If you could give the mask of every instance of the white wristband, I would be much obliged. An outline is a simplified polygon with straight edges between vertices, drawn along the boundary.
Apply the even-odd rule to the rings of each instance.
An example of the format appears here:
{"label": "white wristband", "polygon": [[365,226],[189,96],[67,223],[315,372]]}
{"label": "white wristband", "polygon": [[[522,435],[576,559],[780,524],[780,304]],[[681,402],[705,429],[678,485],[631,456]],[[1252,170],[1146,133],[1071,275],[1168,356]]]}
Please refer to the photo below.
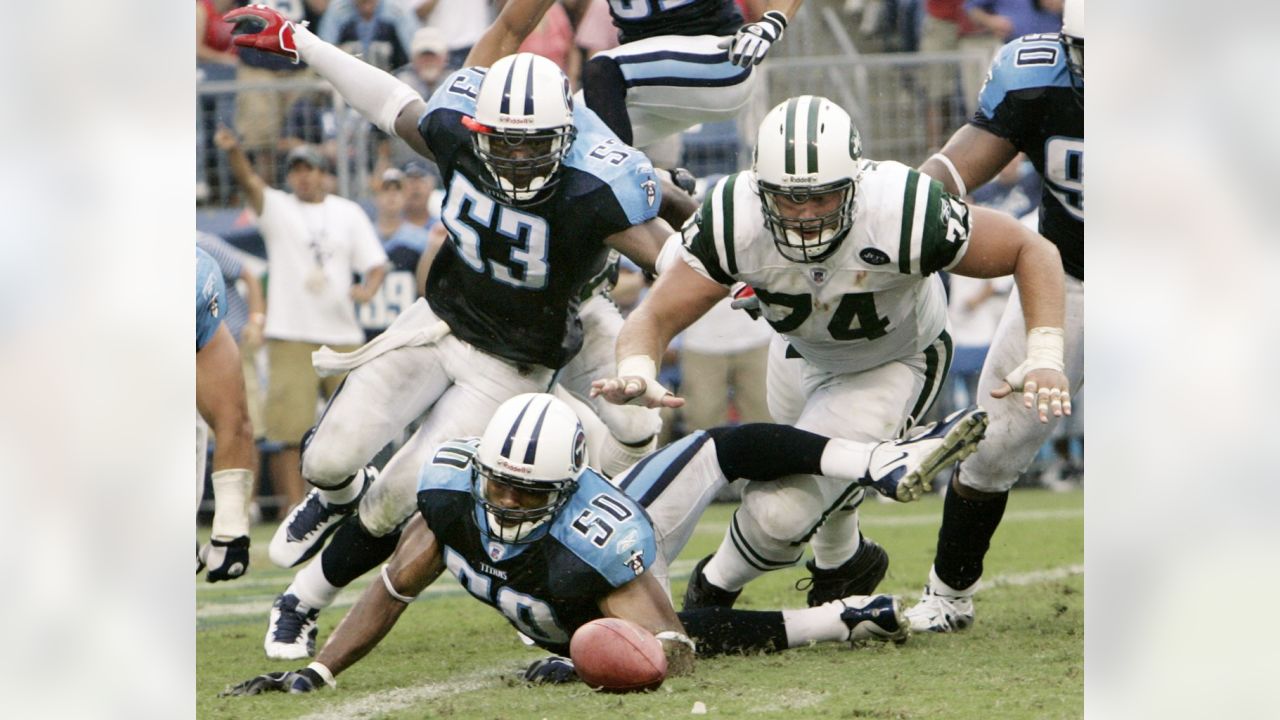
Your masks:
{"label": "white wristband", "polygon": [[1064,371],[1064,334],[1062,329],[1053,327],[1037,327],[1028,331],[1026,359],[1004,378],[1014,390],[1022,390],[1027,373],[1036,369],[1050,369],[1060,372]]}
{"label": "white wristband", "polygon": [[336,688],[336,681],[334,676],[330,670],[324,665],[318,662],[312,662],[306,667],[320,675],[329,688]]}
{"label": "white wristband", "polygon": [[956,196],[962,198],[967,194],[967,187],[953,163],[947,156],[941,153],[935,153],[928,159],[932,160],[936,159],[947,168],[951,176],[953,182],[957,189]]}
{"label": "white wristband", "polygon": [[646,355],[631,355],[618,362],[617,367],[617,374],[619,378],[635,376],[648,381],[656,380],[657,374],[657,368],[654,359]]}
{"label": "white wristband", "polygon": [[225,541],[248,535],[249,531],[249,507],[252,496],[255,475],[250,470],[237,468],[217,471],[212,474],[215,505],[212,533],[212,538]]}
{"label": "white wristband", "polygon": [[693,640],[686,635],[676,631],[661,631],[654,636],[659,640],[667,640],[681,643],[688,646],[691,651],[696,653],[696,646]]}
{"label": "white wristband", "polygon": [[388,570],[389,564],[383,564],[381,571],[381,576],[386,590],[392,597],[406,604],[409,604],[416,600],[416,597],[407,596],[400,593],[395,589],[389,577]]}

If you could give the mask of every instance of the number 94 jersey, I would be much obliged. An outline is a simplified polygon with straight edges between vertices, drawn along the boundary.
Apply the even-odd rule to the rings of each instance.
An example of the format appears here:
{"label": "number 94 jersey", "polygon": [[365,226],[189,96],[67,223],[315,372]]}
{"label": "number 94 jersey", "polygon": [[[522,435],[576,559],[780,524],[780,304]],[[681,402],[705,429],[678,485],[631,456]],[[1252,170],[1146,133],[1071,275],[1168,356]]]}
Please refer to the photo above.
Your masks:
{"label": "number 94 jersey", "polygon": [[946,328],[947,306],[943,284],[935,273],[957,265],[969,246],[970,212],[965,202],[943,191],[941,184],[899,163],[864,161],[856,186],[853,226],[834,253],[820,262],[801,263],[788,260],[777,249],[770,231],[765,228],[755,176],[750,170],[723,178],[708,194],[700,210],[684,225],[684,260],[698,272],[727,287],[741,280],[753,287],[765,318],[807,362],[833,373],[859,372],[926,349]]}
{"label": "number 94 jersey", "polygon": [[601,617],[599,599],[643,573],[653,562],[657,552],[653,529],[647,514],[637,503],[589,468],[582,474],[575,492],[538,539],[526,545],[510,545],[492,539],[480,529],[482,509],[471,495],[471,482],[477,439],[442,444],[419,476],[418,508],[442,547],[448,569],[471,595],[500,611],[511,624],[542,647],[567,656],[570,636],[582,624]]}
{"label": "number 94 jersey", "polygon": [[555,369],[567,363],[582,346],[582,329],[576,310],[578,291],[603,263],[608,252],[603,239],[656,217],[662,195],[651,164],[643,154],[621,142],[591,110],[580,106],[572,108],[578,134],[560,170],[562,176],[551,197],[538,205],[520,207],[506,204],[484,192],[479,179],[489,174],[472,147],[471,132],[462,125],[462,117],[475,114],[475,98],[486,70],[468,67],[450,76],[432,97],[419,123],[419,131],[436,157],[447,195],[440,216],[451,237],[432,264],[425,295],[433,311],[450,325],[455,336],[489,353],[517,363],[532,363]]}
{"label": "number 94 jersey", "polygon": [[1023,36],[1004,46],[994,60],[979,98],[979,108],[969,123],[1007,140],[1027,155],[1043,179],[1039,230],[1044,236],[1058,246],[1066,272],[1077,279],[1084,280],[1083,236],[1084,214],[1084,118],[1083,101],[1074,88],[1064,52],[1055,33]]}

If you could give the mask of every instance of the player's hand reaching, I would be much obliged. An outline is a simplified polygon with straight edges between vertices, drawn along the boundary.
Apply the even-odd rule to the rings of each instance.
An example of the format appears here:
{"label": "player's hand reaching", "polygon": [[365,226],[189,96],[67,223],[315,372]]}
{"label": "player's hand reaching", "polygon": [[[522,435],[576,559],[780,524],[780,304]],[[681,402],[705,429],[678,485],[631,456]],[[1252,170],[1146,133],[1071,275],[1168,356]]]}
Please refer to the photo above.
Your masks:
{"label": "player's hand reaching", "polygon": [[655,379],[648,379],[638,376],[629,375],[620,377],[594,380],[589,394],[592,398],[602,396],[611,403],[621,405],[642,405],[649,408],[680,408],[686,401],[668,390]]}
{"label": "player's hand reaching", "polygon": [[1041,368],[1027,371],[1021,382],[1014,383],[1016,371],[1008,376],[1003,384],[991,392],[991,396],[998,399],[1006,397],[1015,391],[1022,391],[1024,407],[1037,413],[1042,423],[1048,423],[1050,415],[1054,417],[1070,416],[1072,412],[1069,381],[1063,372],[1057,370]]}
{"label": "player's hand reaching", "polygon": [[743,25],[732,38],[722,41],[718,46],[729,50],[728,56],[729,62],[744,68],[759,64],[764,58],[773,43],[780,39],[787,24],[787,19],[784,14],[775,10],[771,10],[764,13],[759,21]]}
{"label": "player's hand reaching", "polygon": [[247,572],[249,564],[250,537],[241,536],[226,541],[215,539],[201,548],[199,555],[200,564],[209,568],[205,578],[209,583],[236,579]]}
{"label": "player's hand reaching", "polygon": [[740,281],[731,288],[732,299],[730,308],[744,310],[753,320],[761,318],[760,301],[752,287],[746,283]]}
{"label": "player's hand reaching", "polygon": [[529,665],[523,676],[525,681],[536,684],[558,684],[578,681],[579,677],[576,672],[572,659],[560,656],[550,656],[538,660]]}
{"label": "player's hand reaching", "polygon": [[253,695],[269,692],[306,693],[325,688],[325,682],[318,672],[308,667],[293,671],[279,671],[260,675],[232,686],[219,693],[219,697]]}
{"label": "player's hand reaching", "polygon": [[235,26],[232,31],[234,44],[289,58],[296,64],[301,60],[294,41],[294,24],[275,10],[265,5],[255,4],[234,10],[223,16],[224,21],[231,23]]}

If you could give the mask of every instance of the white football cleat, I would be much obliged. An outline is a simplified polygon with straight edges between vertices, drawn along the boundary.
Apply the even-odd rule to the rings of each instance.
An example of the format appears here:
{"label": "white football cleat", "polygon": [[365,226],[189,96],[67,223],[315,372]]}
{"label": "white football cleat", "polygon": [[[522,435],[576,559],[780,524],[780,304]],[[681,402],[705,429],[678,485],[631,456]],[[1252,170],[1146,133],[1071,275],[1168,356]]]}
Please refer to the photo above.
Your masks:
{"label": "white football cleat", "polygon": [[989,416],[980,408],[974,407],[953,413],[943,420],[911,431],[906,438],[879,443],[871,449],[867,472],[860,484],[872,487],[885,496],[905,503],[917,499],[932,489],[932,481],[943,469],[975,452],[989,424]]}
{"label": "white football cleat", "polygon": [[974,623],[973,589],[976,583],[965,591],[956,591],[948,586],[938,578],[935,571],[931,567],[929,583],[925,587],[920,601],[905,613],[912,631],[944,633],[968,629]]}
{"label": "white football cleat", "polygon": [[298,597],[286,591],[275,599],[270,614],[269,625],[264,642],[264,650],[268,658],[278,660],[296,660],[313,656],[318,632],[317,621],[320,609],[307,607],[299,601]]}
{"label": "white football cleat", "polygon": [[906,641],[910,633],[910,628],[902,609],[901,601],[893,595],[872,595],[868,596],[850,596],[837,601],[846,607],[841,613],[841,619],[850,630],[849,641],[854,642],[872,639],[882,641],[893,641],[899,644]]}

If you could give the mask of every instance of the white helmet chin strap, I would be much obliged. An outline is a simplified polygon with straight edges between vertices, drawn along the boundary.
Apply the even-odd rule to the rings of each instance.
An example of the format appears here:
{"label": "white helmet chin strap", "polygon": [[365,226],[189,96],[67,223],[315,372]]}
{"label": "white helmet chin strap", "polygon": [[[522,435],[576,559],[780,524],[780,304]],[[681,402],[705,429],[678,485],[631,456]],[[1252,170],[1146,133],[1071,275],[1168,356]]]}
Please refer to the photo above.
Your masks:
{"label": "white helmet chin strap", "polygon": [[549,175],[538,176],[531,179],[527,188],[521,189],[516,189],[513,183],[495,172],[497,182],[502,190],[517,201],[524,201],[532,199],[546,183]]}

